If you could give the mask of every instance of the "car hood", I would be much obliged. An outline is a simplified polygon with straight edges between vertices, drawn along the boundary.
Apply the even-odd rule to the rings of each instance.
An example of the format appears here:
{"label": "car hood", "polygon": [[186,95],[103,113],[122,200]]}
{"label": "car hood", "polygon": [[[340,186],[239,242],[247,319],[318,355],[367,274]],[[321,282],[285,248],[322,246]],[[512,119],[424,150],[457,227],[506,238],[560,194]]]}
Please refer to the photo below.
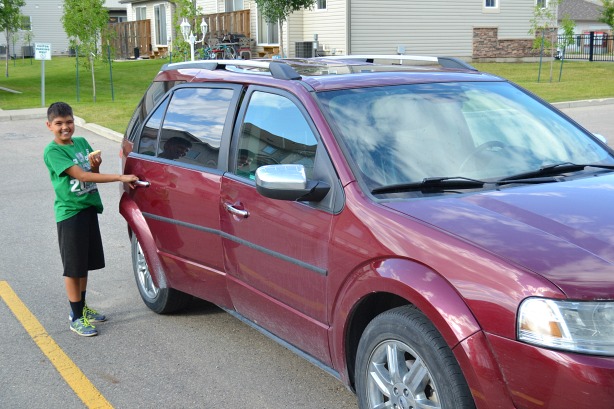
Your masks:
{"label": "car hood", "polygon": [[433,225],[546,278],[556,285],[571,299],[614,299],[614,173],[608,175],[555,183],[524,186],[473,194],[385,203],[389,207]]}

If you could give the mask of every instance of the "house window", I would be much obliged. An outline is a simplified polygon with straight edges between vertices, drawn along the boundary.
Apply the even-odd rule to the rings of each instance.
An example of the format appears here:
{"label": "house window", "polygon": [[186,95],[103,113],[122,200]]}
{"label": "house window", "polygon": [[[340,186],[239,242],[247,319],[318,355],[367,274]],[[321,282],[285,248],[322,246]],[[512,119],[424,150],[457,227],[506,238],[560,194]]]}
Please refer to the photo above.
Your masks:
{"label": "house window", "polygon": [[499,7],[499,0],[484,0],[482,4],[483,5],[482,10],[483,13],[490,14],[498,13],[500,12]]}
{"label": "house window", "polygon": [[145,20],[146,18],[146,7],[135,7],[134,12],[135,10],[135,20]]}
{"label": "house window", "polygon": [[536,0],[536,5],[539,7],[543,9],[548,7],[548,0]]}
{"label": "house window", "polygon": [[322,9],[326,9],[327,7],[327,1],[325,0],[317,0],[317,9],[321,10]]}
{"label": "house window", "polygon": [[258,17],[258,44],[279,44],[279,31],[277,22],[272,23],[266,22],[264,17],[259,12]]}
{"label": "house window", "polygon": [[20,26],[21,30],[29,31],[32,27],[31,26],[31,17],[29,16],[23,16],[22,14],[21,19],[21,24]]}
{"label": "house window", "polygon": [[159,45],[167,45],[167,36],[166,13],[166,7],[164,4],[154,5],[155,22],[156,44]]}
{"label": "house window", "polygon": [[244,8],[244,1],[242,0],[225,0],[225,11],[228,12],[232,11],[243,10]]}

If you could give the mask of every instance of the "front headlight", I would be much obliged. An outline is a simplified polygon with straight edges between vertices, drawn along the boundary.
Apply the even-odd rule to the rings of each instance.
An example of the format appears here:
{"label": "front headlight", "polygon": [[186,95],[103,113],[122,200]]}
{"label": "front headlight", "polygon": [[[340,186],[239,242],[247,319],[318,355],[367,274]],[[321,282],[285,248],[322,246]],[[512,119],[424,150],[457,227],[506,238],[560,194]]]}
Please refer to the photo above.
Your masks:
{"label": "front headlight", "polygon": [[549,348],[565,350],[580,353],[614,356],[614,301],[572,301],[537,298],[528,298],[521,303],[518,314],[517,331],[518,340],[529,343]]}

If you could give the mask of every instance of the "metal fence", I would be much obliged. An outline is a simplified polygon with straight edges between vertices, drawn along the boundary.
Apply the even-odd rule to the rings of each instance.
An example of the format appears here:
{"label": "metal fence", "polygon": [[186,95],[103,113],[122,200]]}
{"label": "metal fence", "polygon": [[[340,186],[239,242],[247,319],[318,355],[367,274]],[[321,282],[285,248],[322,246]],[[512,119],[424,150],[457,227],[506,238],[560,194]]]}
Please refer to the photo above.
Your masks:
{"label": "metal fence", "polygon": [[584,34],[575,34],[569,38],[561,35],[558,37],[557,56],[559,58],[594,61],[614,61],[614,37],[608,33],[598,32],[592,32]]}

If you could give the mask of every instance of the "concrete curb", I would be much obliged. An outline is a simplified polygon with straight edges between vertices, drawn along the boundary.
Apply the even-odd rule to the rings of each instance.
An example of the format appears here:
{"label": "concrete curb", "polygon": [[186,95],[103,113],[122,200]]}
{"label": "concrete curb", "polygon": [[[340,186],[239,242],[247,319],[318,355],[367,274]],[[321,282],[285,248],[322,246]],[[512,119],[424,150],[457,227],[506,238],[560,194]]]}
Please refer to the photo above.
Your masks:
{"label": "concrete curb", "polygon": [[75,116],[75,124],[79,127],[86,129],[108,139],[120,142],[123,140],[123,134],[117,132],[112,130],[93,123],[88,123],[83,119],[79,117]]}
{"label": "concrete curb", "polygon": [[[47,108],[28,108],[30,109],[12,110],[0,110],[0,122],[18,120],[46,120]],[[121,142],[123,138],[123,134],[116,132],[112,130],[93,123],[88,123],[82,118],[75,116],[75,125],[82,128],[86,129],[106,138],[119,142]]]}
{"label": "concrete curb", "polygon": [[0,110],[0,122],[16,120],[41,119],[44,119],[46,116],[47,108],[27,108],[29,109],[11,110]]}
{"label": "concrete curb", "polygon": [[614,104],[614,98],[607,98],[603,99],[585,100],[562,102],[552,103],[552,105],[559,109],[570,108],[583,107],[590,106],[603,105]]}

